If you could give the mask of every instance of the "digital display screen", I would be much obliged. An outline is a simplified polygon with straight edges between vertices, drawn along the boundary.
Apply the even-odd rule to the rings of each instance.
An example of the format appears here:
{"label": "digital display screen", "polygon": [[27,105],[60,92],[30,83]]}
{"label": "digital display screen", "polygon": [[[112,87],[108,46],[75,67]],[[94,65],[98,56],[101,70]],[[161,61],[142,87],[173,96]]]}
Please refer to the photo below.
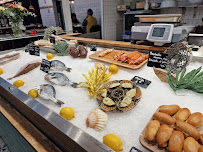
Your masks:
{"label": "digital display screen", "polygon": [[155,27],[153,30],[152,36],[155,37],[163,37],[165,30],[165,28],[163,28]]}

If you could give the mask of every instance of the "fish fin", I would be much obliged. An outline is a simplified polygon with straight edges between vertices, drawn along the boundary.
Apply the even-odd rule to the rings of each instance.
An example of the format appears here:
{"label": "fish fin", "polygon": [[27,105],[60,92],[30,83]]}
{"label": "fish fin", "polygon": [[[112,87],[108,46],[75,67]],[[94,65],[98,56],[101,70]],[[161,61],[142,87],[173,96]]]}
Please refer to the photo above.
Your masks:
{"label": "fish fin", "polygon": [[72,69],[70,68],[66,68],[66,71],[70,72]]}
{"label": "fish fin", "polygon": [[74,88],[77,88],[78,84],[79,83],[74,83],[74,82],[70,85]]}
{"label": "fish fin", "polygon": [[57,100],[56,103],[57,106],[61,107],[62,103],[63,104],[65,103],[59,100]]}

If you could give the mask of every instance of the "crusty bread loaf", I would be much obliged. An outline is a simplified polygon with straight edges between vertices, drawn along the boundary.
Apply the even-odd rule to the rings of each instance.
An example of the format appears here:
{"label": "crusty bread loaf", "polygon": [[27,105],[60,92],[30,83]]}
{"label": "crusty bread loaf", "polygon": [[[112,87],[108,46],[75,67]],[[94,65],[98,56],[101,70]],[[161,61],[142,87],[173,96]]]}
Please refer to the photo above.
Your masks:
{"label": "crusty bread loaf", "polygon": [[183,108],[179,110],[175,115],[175,119],[178,120],[184,121],[187,120],[191,113],[189,109],[187,108]]}
{"label": "crusty bread loaf", "polygon": [[149,122],[146,128],[144,133],[144,137],[149,141],[155,141],[155,138],[158,130],[160,126],[160,122],[157,120],[153,120]]}
{"label": "crusty bread loaf", "polygon": [[171,128],[168,126],[164,124],[165,125],[161,125],[157,133],[157,141],[158,145],[162,147],[166,147],[167,145],[167,141],[169,140],[173,130],[173,128]]}
{"label": "crusty bread loaf", "polygon": [[182,132],[178,131],[174,131],[171,136],[169,140],[169,144],[167,149],[171,152],[181,152],[183,148],[184,142],[184,136]]}
{"label": "crusty bread loaf", "polygon": [[180,107],[177,105],[165,105],[167,106],[162,106],[159,110],[159,112],[161,112],[171,115],[175,114],[179,109],[180,111]]}
{"label": "crusty bread loaf", "polygon": [[198,142],[193,138],[191,137],[187,137],[184,142],[184,152],[198,152],[199,146]]}
{"label": "crusty bread loaf", "polygon": [[188,123],[196,127],[198,127],[202,125],[203,123],[203,117],[202,113],[198,112],[191,114],[187,121],[187,123]]}
{"label": "crusty bread loaf", "polygon": [[175,120],[169,115],[165,113],[160,112],[156,112],[153,116],[153,119],[159,120],[161,124],[173,125],[175,122]]}

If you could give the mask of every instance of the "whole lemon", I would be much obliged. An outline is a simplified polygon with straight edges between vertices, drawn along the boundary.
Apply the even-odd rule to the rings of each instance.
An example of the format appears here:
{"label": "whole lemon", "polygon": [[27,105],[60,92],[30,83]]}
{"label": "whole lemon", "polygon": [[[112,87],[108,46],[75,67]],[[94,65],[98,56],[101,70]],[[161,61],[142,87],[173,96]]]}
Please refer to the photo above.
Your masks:
{"label": "whole lemon", "polygon": [[3,70],[4,69],[0,68],[0,75],[3,74]]}
{"label": "whole lemon", "polygon": [[116,74],[118,71],[118,66],[116,65],[110,65],[109,68],[109,72],[113,73],[111,74]]}
{"label": "whole lemon", "polygon": [[65,119],[70,120],[74,118],[74,110],[70,107],[65,107],[60,110],[60,115],[65,118]]}
{"label": "whole lemon", "polygon": [[51,59],[55,56],[53,54],[49,53],[48,52],[47,56],[46,56],[49,61]]}
{"label": "whole lemon", "polygon": [[31,89],[28,93],[28,95],[32,97],[32,98],[36,98],[38,95],[38,90],[36,89]]}
{"label": "whole lemon", "polygon": [[14,86],[18,88],[24,85],[24,82],[21,80],[16,80],[13,84]]}
{"label": "whole lemon", "polygon": [[107,146],[114,150],[114,151],[118,152],[123,150],[122,145],[122,143],[119,137],[113,134],[107,134],[107,135],[103,137],[103,143]]}

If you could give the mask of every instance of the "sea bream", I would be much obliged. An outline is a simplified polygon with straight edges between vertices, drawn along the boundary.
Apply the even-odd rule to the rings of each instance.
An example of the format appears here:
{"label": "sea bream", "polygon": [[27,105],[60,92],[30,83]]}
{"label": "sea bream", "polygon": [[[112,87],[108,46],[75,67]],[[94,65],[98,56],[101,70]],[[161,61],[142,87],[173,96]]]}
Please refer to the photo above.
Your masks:
{"label": "sea bream", "polygon": [[17,74],[12,77],[7,79],[8,80],[10,80],[14,78],[27,73],[31,71],[41,65],[41,60],[39,59],[37,60],[35,60],[28,63],[22,67],[20,69],[17,73]]}
{"label": "sea bream", "polygon": [[53,73],[49,73],[45,75],[44,79],[52,83],[59,85],[64,86],[68,84],[69,84],[74,88],[76,88],[78,84],[70,81],[67,76],[62,73],[55,72]]}
{"label": "sea bream", "polygon": [[61,101],[56,99],[55,97],[56,93],[55,89],[52,85],[46,84],[42,85],[40,85],[40,89],[38,91],[39,96],[44,99],[47,100],[53,101],[57,106],[61,107],[62,104],[65,104]]}
{"label": "sea bream", "polygon": [[52,60],[51,62],[50,71],[66,71],[70,72],[71,70],[71,68],[67,68],[65,64],[62,62],[58,60]]}

